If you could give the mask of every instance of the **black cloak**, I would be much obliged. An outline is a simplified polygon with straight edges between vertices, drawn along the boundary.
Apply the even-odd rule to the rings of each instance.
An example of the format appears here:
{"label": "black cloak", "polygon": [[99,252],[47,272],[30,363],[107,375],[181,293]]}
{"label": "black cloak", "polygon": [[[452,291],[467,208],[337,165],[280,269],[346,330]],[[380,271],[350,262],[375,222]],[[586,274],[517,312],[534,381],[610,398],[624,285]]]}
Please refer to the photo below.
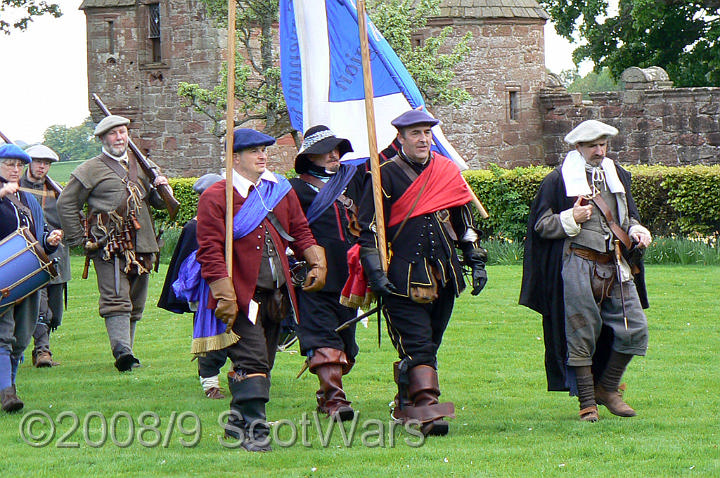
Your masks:
{"label": "black cloak", "polygon": [[[549,208],[554,214],[572,208],[577,198],[566,196],[565,184],[559,167],[548,174],[541,184],[538,192],[531,206],[526,235],[523,265],[523,276],[519,303],[541,314],[543,318],[543,326],[545,349],[545,366],[549,391],[566,391],[576,388],[567,379],[567,346],[565,332],[565,315],[563,298],[562,257],[565,239],[554,240],[542,238],[533,228],[540,216]],[[605,367],[611,349],[613,334],[609,328],[603,327],[593,360],[593,373],[595,377],[600,377]],[[625,189],[629,216],[639,221],[639,214],[630,190],[631,176],[628,171],[615,164],[619,178]],[[640,272],[633,277],[642,307],[647,309],[648,303],[644,275],[644,265],[640,262]]]}

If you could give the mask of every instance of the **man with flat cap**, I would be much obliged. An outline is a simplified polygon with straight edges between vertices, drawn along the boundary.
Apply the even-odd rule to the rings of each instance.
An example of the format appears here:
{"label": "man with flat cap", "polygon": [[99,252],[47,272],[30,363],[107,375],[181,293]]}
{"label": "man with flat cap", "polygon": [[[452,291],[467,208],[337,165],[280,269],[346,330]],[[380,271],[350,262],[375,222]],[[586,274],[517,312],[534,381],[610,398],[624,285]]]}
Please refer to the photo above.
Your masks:
{"label": "man with flat cap", "polygon": [[226,181],[222,180],[209,187],[199,198],[197,236],[199,246],[196,257],[201,269],[202,278],[209,286],[206,306],[199,305],[196,320],[206,321],[204,315],[214,309],[214,317],[226,323],[236,339],[226,350],[234,368],[228,375],[229,388],[232,395],[230,415],[225,426],[225,437],[241,440],[240,446],[249,451],[258,452],[271,450],[265,407],[269,400],[270,376],[276,353],[281,321],[286,318],[290,305],[294,308],[297,316],[296,300],[286,251],[289,246],[297,258],[304,257],[309,269],[303,286],[306,291],[320,290],[324,285],[327,266],[323,249],[316,243],[296,195],[287,179],[268,171],[266,147],[274,143],[274,138],[252,129],[238,128],[233,133],[233,213],[232,276],[228,274],[225,252]]}
{"label": "man with flat cap", "polygon": [[580,421],[596,422],[599,418],[597,405],[604,405],[612,414],[623,417],[633,417],[637,413],[623,400],[620,380],[633,355],[645,355],[648,339],[647,319],[642,309],[648,306],[640,252],[652,241],[650,232],[640,224],[638,211],[631,193],[631,175],[606,156],[609,138],[618,134],[617,128],[595,120],[581,122],[564,140],[573,147],[562,163],[544,179],[531,207],[526,241],[520,303],[542,314],[546,349],[545,362],[549,391],[568,391],[579,398]]}
{"label": "man with flat cap", "polygon": [[[48,254],[54,253],[62,238],[62,230],[49,230],[45,223],[42,208],[33,195],[18,189],[23,167],[31,162],[31,157],[16,144],[2,144],[0,148],[0,241],[4,241],[23,230],[27,231],[26,240],[37,240],[39,246]],[[24,404],[17,395],[16,378],[20,362],[33,334],[39,311],[39,292],[35,291],[21,299],[0,307],[0,404],[4,412],[16,412],[23,408]]]}
{"label": "man with flat cap", "polygon": [[442,418],[455,416],[452,402],[439,403],[439,388],[437,354],[454,306],[454,300],[465,288],[461,261],[455,248],[463,250],[463,263],[471,268],[473,281],[472,295],[478,295],[488,281],[485,266],[487,253],[478,243],[478,235],[470,208],[472,194],[459,169],[451,160],[431,150],[432,127],[440,122],[423,110],[411,110],[394,119],[391,124],[398,130],[397,138],[401,146],[396,155],[381,165],[382,195],[389,262],[385,273],[378,251],[372,185],[367,182],[360,208],[360,259],[371,290],[382,297],[389,335],[401,359],[394,364],[394,375],[398,388],[393,415],[399,421],[419,420],[423,435],[446,435],[450,425]]}
{"label": "man with flat cap", "polygon": [[[158,307],[174,313],[197,312],[197,302],[189,301],[177,296],[173,285],[178,279],[183,262],[198,249],[197,234],[197,215],[184,225],[172,256],[158,303]],[[205,396],[210,399],[222,399],[226,398],[220,386],[219,379],[220,370],[225,364],[227,360],[227,353],[225,349],[212,349],[206,346],[208,341],[198,329],[196,319],[195,322],[191,352],[197,359],[199,380]],[[200,177],[193,185],[193,189],[199,196],[208,188],[224,178],[218,174],[209,173]]]}
{"label": "man with flat cap", "polygon": [[[32,353],[32,362],[35,367],[51,367],[59,364],[53,358],[49,343],[50,333],[58,328],[61,324],[64,310],[64,301],[67,283],[71,278],[71,273],[69,249],[61,242],[56,251],[50,257],[55,263],[58,276],[51,280],[47,286],[40,290],[40,311],[33,336],[34,340],[34,347]],[[30,145],[25,150],[32,159],[20,181],[20,186],[37,191],[37,197],[42,207],[45,220],[49,226],[55,229],[61,229],[57,206],[58,191],[48,185],[49,179],[48,175],[51,164],[60,160],[58,156],[51,148],[41,144]]]}
{"label": "man with flat cap", "polygon": [[[69,245],[83,245],[88,258],[92,260],[96,272],[99,295],[99,314],[104,319],[116,368],[123,373],[141,365],[133,350],[136,325],[142,317],[147,296],[149,275],[155,256],[159,251],[150,207],[160,209],[166,207],[155,187],[168,182],[166,177],[159,174],[153,183],[138,165],[136,156],[128,154],[129,135],[128,128],[130,120],[121,116],[111,115],[101,120],[93,132],[102,144],[102,154],[86,161],[74,170],[58,201],[58,213]],[[88,204],[87,224],[83,225],[81,210]]]}
{"label": "man with flat cap", "polygon": [[351,420],[355,414],[343,388],[342,377],[353,367],[358,350],[354,324],[340,332],[335,332],[335,328],[356,316],[357,309],[340,304],[340,294],[348,277],[347,252],[356,241],[356,214],[365,168],[340,163],[342,156],[353,150],[349,140],[337,137],[327,126],[319,125],[309,128],[305,133],[301,148],[295,160],[295,170],[299,176],[290,180],[306,215],[314,237],[325,250],[328,267],[326,283],[322,290],[315,292],[307,292],[297,287],[299,314],[298,336],[302,355],[307,357],[309,371],[317,375],[320,387],[316,393],[318,411],[332,418],[336,417],[342,420]]}

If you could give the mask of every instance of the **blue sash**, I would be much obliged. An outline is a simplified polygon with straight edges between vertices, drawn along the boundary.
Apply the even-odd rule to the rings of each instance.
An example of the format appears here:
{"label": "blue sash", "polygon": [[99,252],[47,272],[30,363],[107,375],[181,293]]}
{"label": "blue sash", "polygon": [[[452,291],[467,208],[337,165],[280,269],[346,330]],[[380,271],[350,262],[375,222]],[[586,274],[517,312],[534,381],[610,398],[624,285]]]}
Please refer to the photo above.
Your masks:
{"label": "blue sash", "polygon": [[344,191],[356,172],[357,166],[355,165],[341,164],[340,168],[336,174],[331,177],[322,189],[318,193],[308,209],[306,214],[309,225],[320,217],[323,213]]}
{"label": "blue sash", "polygon": [[[178,272],[178,278],[172,285],[176,296],[189,302],[197,302],[193,331],[193,343],[191,351],[197,354],[224,348],[238,341],[240,337],[233,333],[225,334],[226,325],[214,316],[214,311],[208,308],[208,300],[210,292],[209,286],[201,275],[201,267],[196,258],[197,250],[195,250],[183,261]],[[284,177],[276,174],[277,183],[263,179],[257,187],[251,187],[247,198],[235,216],[233,222],[233,238],[237,240],[247,235],[258,227],[269,211],[273,209],[291,189],[289,181]]]}

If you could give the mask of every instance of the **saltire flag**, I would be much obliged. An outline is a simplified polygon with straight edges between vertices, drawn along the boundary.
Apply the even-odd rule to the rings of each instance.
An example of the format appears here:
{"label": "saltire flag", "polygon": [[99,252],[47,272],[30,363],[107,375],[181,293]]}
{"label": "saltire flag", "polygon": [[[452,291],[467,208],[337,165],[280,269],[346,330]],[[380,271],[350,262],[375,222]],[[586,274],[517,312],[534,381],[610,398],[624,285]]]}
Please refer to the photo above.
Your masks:
{"label": "saltire flag", "polygon": [[[349,138],[355,151],[344,156],[342,160],[365,159],[369,157],[367,126],[365,114],[363,74],[356,4],[354,0],[280,0],[280,35],[281,79],[292,126],[302,133],[313,125],[324,124],[340,137]],[[396,131],[390,121],[411,108],[424,107],[424,101],[419,90],[399,58],[368,17],[367,21],[374,93],[375,117],[379,151],[394,141]],[[433,149],[452,160],[463,170],[468,169],[465,162],[447,140],[438,125],[432,128],[434,139]]]}

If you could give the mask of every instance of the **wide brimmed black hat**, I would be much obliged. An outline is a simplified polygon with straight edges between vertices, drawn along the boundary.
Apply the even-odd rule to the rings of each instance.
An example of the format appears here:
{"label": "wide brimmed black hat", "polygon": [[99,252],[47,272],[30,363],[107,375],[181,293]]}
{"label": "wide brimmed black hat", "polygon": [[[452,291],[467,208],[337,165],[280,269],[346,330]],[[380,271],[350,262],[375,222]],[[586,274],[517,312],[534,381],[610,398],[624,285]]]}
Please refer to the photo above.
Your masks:
{"label": "wide brimmed black hat", "polygon": [[354,151],[349,140],[344,138],[339,138],[326,126],[322,125],[318,125],[310,128],[305,132],[303,142],[295,160],[295,171],[299,174],[307,172],[311,164],[309,157],[312,154],[325,154],[330,152],[337,148],[341,157],[347,153]]}

